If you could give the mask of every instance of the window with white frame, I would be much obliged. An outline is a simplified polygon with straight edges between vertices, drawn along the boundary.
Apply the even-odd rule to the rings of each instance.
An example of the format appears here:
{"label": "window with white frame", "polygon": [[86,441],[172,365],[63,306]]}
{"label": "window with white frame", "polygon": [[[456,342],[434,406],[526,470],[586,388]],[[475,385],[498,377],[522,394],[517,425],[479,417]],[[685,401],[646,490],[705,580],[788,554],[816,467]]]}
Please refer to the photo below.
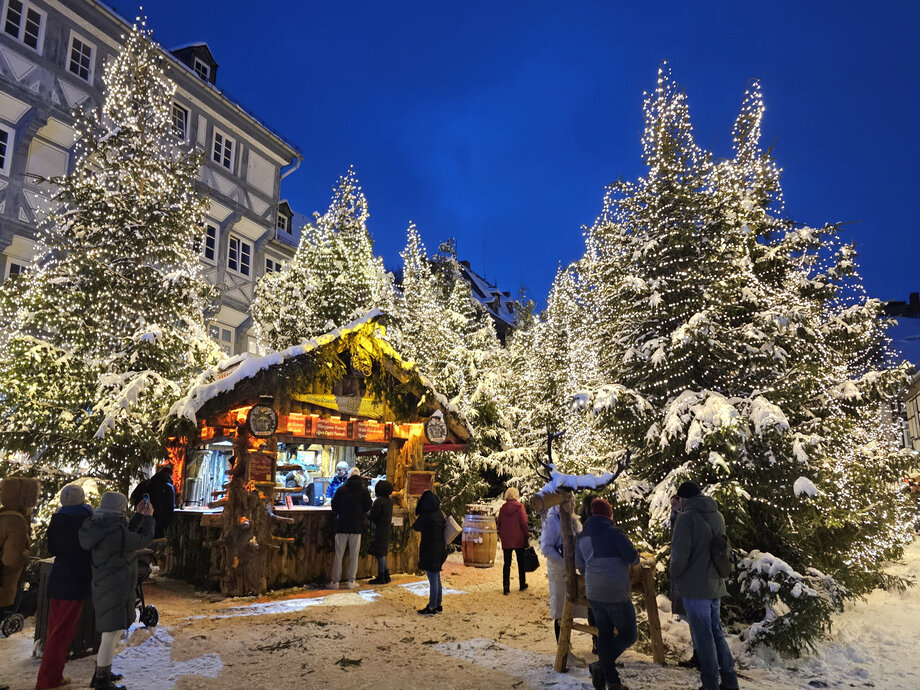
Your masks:
{"label": "window with white frame", "polygon": [[5,14],[3,18],[3,31],[35,50],[41,52],[45,13],[38,9],[30,3],[19,0],[8,0],[5,9]]}
{"label": "window with white frame", "polygon": [[229,170],[233,171],[235,141],[222,132],[215,128],[214,133],[212,156],[212,160]]}
{"label": "window with white frame", "polygon": [[210,74],[210,65],[196,57],[193,62],[193,68],[196,74],[203,80],[208,81]]}
{"label": "window with white frame", "polygon": [[68,67],[70,72],[92,84],[95,49],[94,45],[86,41],[75,33],[71,33],[71,38]]}
{"label": "window with white frame", "polygon": [[13,134],[12,130],[0,124],[0,173],[8,175],[10,168],[10,163],[13,152]]}
{"label": "window with white frame", "polygon": [[173,134],[182,141],[186,141],[188,136],[188,129],[189,113],[187,109],[177,103],[173,102],[171,115]]}
{"label": "window with white frame", "polygon": [[277,272],[282,270],[283,264],[270,258],[266,257],[265,264],[265,272],[268,273],[273,272]]}
{"label": "window with white frame", "polygon": [[276,227],[281,230],[285,231],[289,233],[291,232],[290,228],[290,224],[286,215],[282,213],[278,213]]}
{"label": "window with white frame", "polygon": [[211,263],[215,263],[217,254],[218,230],[217,226],[208,222],[204,227],[204,232],[196,244],[196,249],[203,259]]}
{"label": "window with white frame", "polygon": [[16,275],[18,275],[27,271],[27,265],[17,260],[7,259],[6,270],[6,278],[10,278]]}
{"label": "window with white frame", "polygon": [[231,236],[228,245],[228,268],[231,270],[246,276],[251,275],[252,245],[240,238]]}

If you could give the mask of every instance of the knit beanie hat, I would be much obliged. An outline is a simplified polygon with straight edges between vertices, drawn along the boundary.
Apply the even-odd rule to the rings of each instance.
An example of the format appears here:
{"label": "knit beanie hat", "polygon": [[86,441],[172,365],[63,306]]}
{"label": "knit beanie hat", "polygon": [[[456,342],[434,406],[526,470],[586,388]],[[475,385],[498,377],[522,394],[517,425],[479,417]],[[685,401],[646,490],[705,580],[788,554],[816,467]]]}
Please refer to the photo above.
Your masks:
{"label": "knit beanie hat", "polygon": [[99,507],[98,512],[124,513],[128,504],[127,498],[122,494],[118,492],[107,492],[102,495]]}
{"label": "knit beanie hat", "polygon": [[68,484],[61,489],[60,496],[60,502],[62,506],[74,506],[83,504],[85,500],[85,494],[83,489],[81,486],[74,484]]}
{"label": "knit beanie hat", "polygon": [[699,485],[691,481],[686,481],[680,485],[676,493],[678,497],[686,499],[700,495],[701,491]]}
{"label": "knit beanie hat", "polygon": [[613,513],[611,504],[607,501],[601,498],[597,498],[592,501],[591,506],[592,516],[603,516],[611,519]]}

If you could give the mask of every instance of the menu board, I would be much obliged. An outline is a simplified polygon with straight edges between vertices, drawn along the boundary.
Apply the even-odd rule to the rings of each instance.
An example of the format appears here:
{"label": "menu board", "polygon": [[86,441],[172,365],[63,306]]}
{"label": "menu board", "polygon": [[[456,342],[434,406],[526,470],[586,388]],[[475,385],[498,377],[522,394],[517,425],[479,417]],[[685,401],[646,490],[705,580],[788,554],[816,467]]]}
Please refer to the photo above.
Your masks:
{"label": "menu board", "polygon": [[372,421],[357,421],[355,424],[355,440],[383,443],[388,441],[388,425],[384,423]]}
{"label": "menu board", "polygon": [[419,496],[427,490],[433,490],[433,484],[434,472],[428,471],[407,471],[407,482],[408,494],[411,496]]}
{"label": "menu board", "polygon": [[249,461],[249,480],[255,482],[274,483],[274,459],[271,454],[261,453],[251,453]]}
{"label": "menu board", "polygon": [[315,437],[320,438],[339,440],[347,440],[349,437],[349,422],[343,420],[324,418],[318,418],[316,425]]}

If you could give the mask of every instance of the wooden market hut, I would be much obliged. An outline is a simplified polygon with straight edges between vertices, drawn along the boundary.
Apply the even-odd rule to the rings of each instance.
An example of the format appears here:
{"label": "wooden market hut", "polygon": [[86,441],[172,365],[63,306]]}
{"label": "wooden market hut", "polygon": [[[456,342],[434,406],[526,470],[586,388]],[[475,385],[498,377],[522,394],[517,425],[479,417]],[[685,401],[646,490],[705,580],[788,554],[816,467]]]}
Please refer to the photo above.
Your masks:
{"label": "wooden market hut", "polygon": [[[411,530],[416,500],[425,488],[434,488],[433,474],[424,453],[464,448],[471,432],[443,396],[435,391],[414,364],[403,359],[386,340],[381,311],[375,310],[348,325],[285,350],[260,356],[244,354],[225,361],[209,372],[171,409],[177,432],[170,447],[177,493],[186,503],[175,514],[162,564],[163,573],[207,586],[218,585],[226,595],[254,594],[273,588],[300,585],[329,578],[333,554],[333,516],[328,505],[293,505],[288,496],[303,489],[285,489],[277,479],[296,466],[290,461],[306,451],[317,473],[330,476],[338,458],[386,452],[386,478],[395,486],[393,529],[388,566],[393,573],[417,571],[418,537]],[[205,462],[212,463],[212,476],[221,475],[221,485],[201,496]],[[371,576],[376,560],[364,555],[358,564],[358,578]],[[313,483],[325,488],[319,475]]]}

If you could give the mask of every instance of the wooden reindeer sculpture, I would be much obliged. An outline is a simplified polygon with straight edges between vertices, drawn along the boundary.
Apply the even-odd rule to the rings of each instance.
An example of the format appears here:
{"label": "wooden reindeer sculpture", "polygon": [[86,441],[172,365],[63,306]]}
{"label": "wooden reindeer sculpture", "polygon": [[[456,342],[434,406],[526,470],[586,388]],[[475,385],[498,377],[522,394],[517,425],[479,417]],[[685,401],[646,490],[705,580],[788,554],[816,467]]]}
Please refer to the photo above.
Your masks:
{"label": "wooden reindeer sculpture", "polygon": [[[529,500],[532,509],[544,512],[554,505],[559,505],[559,509],[563,544],[564,574],[566,593],[554,667],[557,672],[565,671],[570,650],[571,630],[576,630],[597,636],[596,627],[574,621],[574,610],[577,605],[589,606],[584,594],[584,580],[577,574],[575,560],[575,532],[573,520],[576,493],[585,490],[599,490],[613,483],[628,466],[631,455],[631,450],[619,461],[615,472],[601,475],[567,475],[557,471],[552,460],[552,441],[564,432],[547,433],[548,463],[541,462],[543,473],[538,468],[538,475],[548,481],[546,485]],[[642,554],[640,565],[630,568],[633,590],[641,589],[646,607],[650,632],[653,659],[656,663],[665,664],[664,649],[657,606],[655,586],[655,562],[650,554]]]}

